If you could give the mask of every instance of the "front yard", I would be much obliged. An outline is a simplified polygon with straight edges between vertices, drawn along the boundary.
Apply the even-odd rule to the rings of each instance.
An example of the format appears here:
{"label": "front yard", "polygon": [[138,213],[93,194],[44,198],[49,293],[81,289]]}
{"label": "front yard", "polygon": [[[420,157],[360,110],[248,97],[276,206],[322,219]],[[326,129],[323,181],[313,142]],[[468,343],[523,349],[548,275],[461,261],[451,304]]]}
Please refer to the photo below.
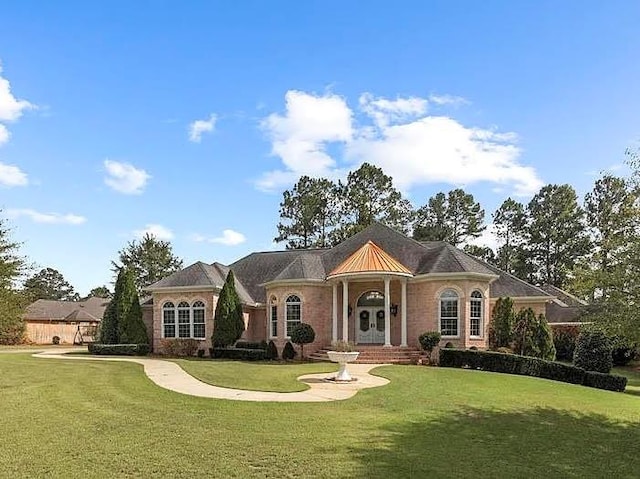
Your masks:
{"label": "front yard", "polygon": [[[152,384],[138,365],[126,363],[67,361],[31,358],[28,354],[0,354],[0,404],[2,408],[2,434],[0,438],[1,475],[8,477],[328,477],[365,478],[416,477],[637,477],[640,461],[636,445],[640,443],[640,396],[616,393],[538,379],[465,370],[404,366],[385,367],[375,371],[391,380],[388,386],[361,391],[352,399],[340,403],[251,403],[194,398],[166,391]],[[192,373],[213,384],[242,387],[232,379],[242,374],[245,387],[272,382],[270,375],[282,373],[283,380],[272,387],[288,391],[298,366],[282,366],[221,363],[223,371],[213,371],[217,362],[182,361]],[[333,365],[309,365],[328,368]]]}

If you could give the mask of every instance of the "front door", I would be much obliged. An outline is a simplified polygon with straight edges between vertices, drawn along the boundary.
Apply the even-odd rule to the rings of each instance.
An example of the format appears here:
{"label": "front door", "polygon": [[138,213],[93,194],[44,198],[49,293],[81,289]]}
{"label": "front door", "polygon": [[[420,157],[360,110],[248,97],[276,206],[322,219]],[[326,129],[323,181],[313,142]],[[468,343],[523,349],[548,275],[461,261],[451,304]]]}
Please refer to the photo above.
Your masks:
{"label": "front door", "polygon": [[385,313],[384,308],[374,307],[358,307],[357,343],[362,344],[383,344],[385,336]]}

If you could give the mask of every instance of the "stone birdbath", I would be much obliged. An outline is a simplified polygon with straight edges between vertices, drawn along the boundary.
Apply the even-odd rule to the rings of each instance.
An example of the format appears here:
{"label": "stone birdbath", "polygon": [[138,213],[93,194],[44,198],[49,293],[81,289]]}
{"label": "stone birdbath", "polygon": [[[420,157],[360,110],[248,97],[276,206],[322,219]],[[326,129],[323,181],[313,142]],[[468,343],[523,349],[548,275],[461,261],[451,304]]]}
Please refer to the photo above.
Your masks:
{"label": "stone birdbath", "polygon": [[[350,350],[349,351],[331,350],[327,351],[327,355],[331,361],[339,364],[339,370],[336,376],[330,380],[337,382],[350,382],[355,380],[349,373],[347,370],[347,364],[357,360],[359,352]],[[351,349],[351,346],[343,346],[339,349]]]}

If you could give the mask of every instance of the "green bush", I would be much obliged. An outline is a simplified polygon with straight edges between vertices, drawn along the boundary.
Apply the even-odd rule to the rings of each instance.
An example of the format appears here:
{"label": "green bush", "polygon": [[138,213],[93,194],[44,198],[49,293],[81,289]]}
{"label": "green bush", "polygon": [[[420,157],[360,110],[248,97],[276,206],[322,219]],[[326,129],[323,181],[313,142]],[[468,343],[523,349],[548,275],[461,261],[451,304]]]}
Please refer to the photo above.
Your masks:
{"label": "green bush", "polygon": [[574,356],[574,365],[589,371],[594,371],[602,373],[609,373],[613,365],[612,354],[612,346],[611,341],[604,332],[598,330],[582,331],[577,338]]}
{"label": "green bush", "polygon": [[444,345],[444,349],[445,348],[449,349],[454,348],[454,344],[453,343],[449,341],[450,342],[448,342]]}
{"label": "green bush", "polygon": [[227,347],[225,348],[210,348],[209,350],[211,358],[216,359],[227,359],[247,361],[257,361],[266,359],[266,351],[263,349],[254,349],[231,347]]}
{"label": "green bush", "polygon": [[419,337],[419,342],[423,350],[427,351],[430,354],[433,350],[439,343],[441,339],[441,333],[437,331],[428,331],[423,333]]}
{"label": "green bush", "polygon": [[205,350],[203,349],[198,349],[197,352],[197,357],[200,358],[204,358],[205,354]]}
{"label": "green bush", "polygon": [[556,356],[557,360],[573,361],[576,344],[576,341],[580,331],[579,327],[575,326],[552,326],[554,344],[556,351]]}
{"label": "green bush", "polygon": [[148,354],[150,350],[149,344],[111,344],[89,343],[88,346],[88,350],[90,354],[99,355],[115,355],[138,356],[143,356]]}
{"label": "green bush", "polygon": [[588,372],[581,368],[560,363],[532,357],[494,352],[484,351],[476,351],[456,349],[440,349],[440,366],[475,369],[501,373],[516,374],[553,380],[592,387],[617,391],[623,391],[626,385],[626,378],[600,373]]}
{"label": "green bush", "polygon": [[160,353],[169,356],[186,357],[190,357],[195,355],[200,345],[200,341],[188,338],[169,338],[160,340]]}
{"label": "green bush", "polygon": [[283,360],[293,360],[297,354],[291,342],[288,341],[283,348],[282,357]]}
{"label": "green bush", "polygon": [[491,349],[496,349],[502,347],[510,347],[513,339],[513,330],[515,323],[515,315],[513,307],[513,301],[508,296],[497,300],[492,312],[492,319],[489,328],[489,345]]}
{"label": "green bush", "polygon": [[267,345],[266,341],[257,342],[241,341],[237,341],[234,347],[238,348],[251,349],[262,349],[266,350],[267,349]]}
{"label": "green bush", "polygon": [[621,392],[625,390],[627,382],[627,378],[623,376],[613,375],[590,371],[586,371],[585,376],[584,385],[587,386],[602,389]]}
{"label": "green bush", "polygon": [[306,323],[300,323],[295,326],[291,332],[291,341],[294,343],[299,345],[301,349],[301,359],[304,359],[304,349],[303,351],[304,344],[312,343],[315,339],[315,332],[312,326]]}
{"label": "green bush", "polygon": [[614,366],[626,366],[631,361],[635,359],[637,355],[637,345],[619,336],[614,336],[611,338],[612,344],[612,358]]}
{"label": "green bush", "polygon": [[212,343],[215,348],[222,348],[234,344],[241,336],[244,329],[244,322],[241,302],[239,297],[235,288],[235,281],[233,271],[228,272],[224,285],[217,300],[214,318],[214,328],[212,338]]}
{"label": "green bush", "polygon": [[279,358],[278,350],[276,345],[273,341],[269,341],[269,342],[266,349],[266,358],[270,360],[278,360]]}
{"label": "green bush", "polygon": [[61,344],[60,343],[60,337],[56,335],[57,336],[53,336],[52,340],[52,344],[55,345]]}

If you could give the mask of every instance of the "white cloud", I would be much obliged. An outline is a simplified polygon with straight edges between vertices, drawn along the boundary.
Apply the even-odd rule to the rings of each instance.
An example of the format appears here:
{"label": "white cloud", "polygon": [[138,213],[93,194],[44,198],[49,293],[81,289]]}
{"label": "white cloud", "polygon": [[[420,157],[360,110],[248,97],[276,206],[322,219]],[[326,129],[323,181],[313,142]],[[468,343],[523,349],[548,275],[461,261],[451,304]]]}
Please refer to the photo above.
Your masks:
{"label": "white cloud", "polygon": [[429,97],[429,102],[438,105],[462,105],[467,104],[470,102],[464,98],[459,96],[449,95],[447,94],[443,95],[431,94]]}
{"label": "white cloud", "polygon": [[367,162],[377,165],[393,177],[396,185],[403,190],[408,190],[415,186],[433,183],[445,183],[458,186],[481,182],[486,182],[512,189],[514,194],[525,196],[535,193],[543,184],[534,168],[518,163],[521,151],[517,144],[518,137],[515,133],[464,125],[451,117],[427,115],[429,102],[442,105],[464,101],[458,97],[434,96],[424,99],[414,97],[390,99],[378,98],[366,93],[359,98],[360,116],[358,125],[354,120],[356,114],[341,97],[331,94],[319,96],[297,91],[289,91],[286,95],[286,113],[269,115],[262,124],[272,143],[272,153],[282,160],[284,168],[265,173],[256,183],[259,189],[271,190],[291,185],[301,175],[334,177],[342,177],[346,170]]}
{"label": "white cloud", "polygon": [[35,108],[34,105],[27,101],[18,99],[12,94],[10,82],[1,75],[2,71],[1,64],[0,67],[0,121],[7,122],[15,121],[20,118],[25,110]]}
{"label": "white cloud", "polygon": [[201,141],[203,133],[210,133],[214,131],[217,119],[217,115],[211,114],[208,120],[197,120],[192,122],[189,126],[189,140],[192,142],[198,143]]}
{"label": "white cloud", "polygon": [[60,224],[79,225],[84,223],[88,220],[85,217],[73,214],[45,213],[30,209],[8,209],[6,212],[7,216],[11,218],[26,217],[36,223],[53,224]]}
{"label": "white cloud", "polygon": [[483,232],[480,237],[467,241],[467,244],[489,247],[496,253],[499,246],[498,239],[495,233],[496,232],[495,225],[491,222]]}
{"label": "white cloud", "polygon": [[257,183],[260,189],[269,190],[278,188],[284,184],[288,184],[291,179],[301,175],[318,176],[334,176],[337,162],[326,152],[327,143],[350,141],[353,133],[352,126],[352,112],[343,98],[330,93],[320,96],[292,90],[285,95],[286,111],[284,115],[273,113],[263,120],[261,125],[272,143],[272,154],[282,160],[286,169],[273,171],[263,176]]}
{"label": "white cloud", "polygon": [[148,224],[142,229],[136,230],[132,233],[137,239],[141,239],[147,234],[151,235],[160,240],[171,240],[174,236],[173,232],[169,229],[159,224]]}
{"label": "white cloud", "polygon": [[1,146],[9,141],[10,136],[10,132],[9,131],[4,125],[0,124],[0,146]]}
{"label": "white cloud", "polygon": [[[8,165],[0,162],[0,185],[9,187],[20,186],[26,186],[28,183],[28,179],[27,174],[22,171],[19,167],[12,165]],[[0,129],[0,135],[1,133],[1,127]]]}
{"label": "white cloud", "polygon": [[104,180],[105,184],[117,191],[124,194],[141,194],[147,182],[152,177],[143,169],[137,168],[130,164],[126,163],[109,160],[105,160],[104,165],[107,171],[107,175]]}
{"label": "white cloud", "polygon": [[231,229],[224,229],[221,236],[209,238],[200,234],[196,233],[191,236],[191,240],[195,242],[205,242],[212,243],[221,244],[229,246],[233,246],[241,244],[245,242],[246,238],[243,234],[238,232]]}

